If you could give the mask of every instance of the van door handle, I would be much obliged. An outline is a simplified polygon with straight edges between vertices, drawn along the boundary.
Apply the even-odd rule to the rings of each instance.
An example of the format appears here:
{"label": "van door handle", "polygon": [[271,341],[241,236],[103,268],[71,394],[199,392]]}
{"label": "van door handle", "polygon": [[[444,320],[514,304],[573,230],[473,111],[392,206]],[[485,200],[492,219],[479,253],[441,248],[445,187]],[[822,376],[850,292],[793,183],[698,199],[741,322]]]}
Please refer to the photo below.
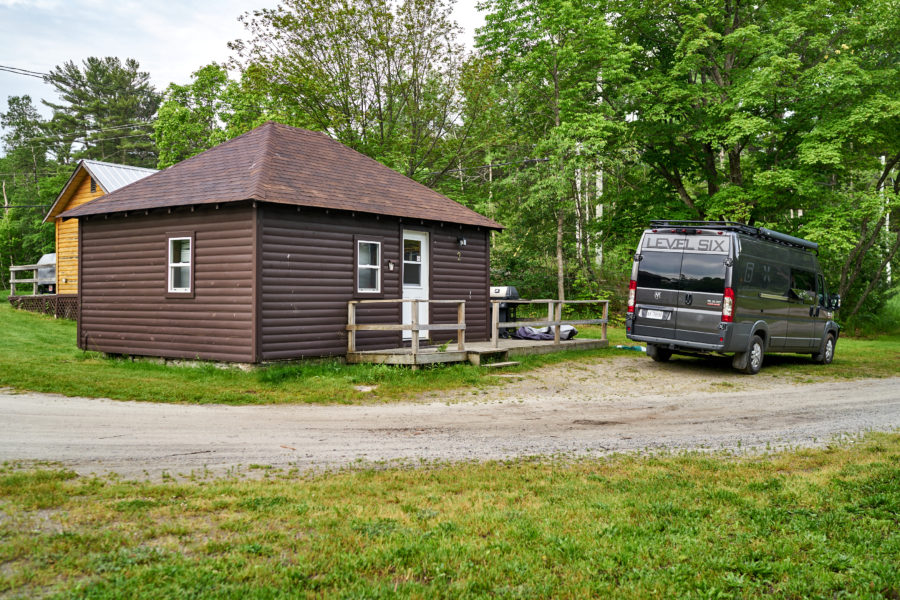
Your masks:
{"label": "van door handle", "polygon": [[692,294],[688,293],[686,293],[684,297],[684,301],[685,305],[691,305],[692,303]]}

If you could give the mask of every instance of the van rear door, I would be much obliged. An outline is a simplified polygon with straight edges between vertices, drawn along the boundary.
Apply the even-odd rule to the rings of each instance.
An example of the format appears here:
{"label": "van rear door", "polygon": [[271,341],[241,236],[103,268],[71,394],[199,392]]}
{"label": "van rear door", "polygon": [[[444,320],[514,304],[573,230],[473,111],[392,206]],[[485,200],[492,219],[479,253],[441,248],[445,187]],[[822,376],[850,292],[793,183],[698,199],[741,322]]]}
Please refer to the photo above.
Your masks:
{"label": "van rear door", "polygon": [[675,340],[675,331],[678,307],[682,256],[686,235],[673,233],[661,234],[647,232],[642,239],[639,253],[635,295],[635,317],[633,328],[634,335]]}
{"label": "van rear door", "polygon": [[[719,327],[721,322],[727,267],[726,262],[730,245],[730,238],[726,236],[705,239],[714,240],[717,244],[694,244],[685,249],[682,258],[680,285],[676,323],[676,340],[707,344],[718,344],[721,334]],[[699,236],[694,236],[693,242],[699,241]]]}

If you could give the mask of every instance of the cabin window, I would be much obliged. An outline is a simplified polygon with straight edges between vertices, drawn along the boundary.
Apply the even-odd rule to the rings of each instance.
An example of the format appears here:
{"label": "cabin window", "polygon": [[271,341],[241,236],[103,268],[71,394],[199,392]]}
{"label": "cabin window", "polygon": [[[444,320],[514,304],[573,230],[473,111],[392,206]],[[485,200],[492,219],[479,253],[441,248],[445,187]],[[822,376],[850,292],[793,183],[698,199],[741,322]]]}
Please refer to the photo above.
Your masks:
{"label": "cabin window", "polygon": [[95,181],[92,176],[90,179],[90,191],[92,194],[97,192],[97,186]]}
{"label": "cabin window", "polygon": [[380,293],[381,289],[381,243],[373,241],[359,240],[357,243],[357,291],[361,293]]}
{"label": "cabin window", "polygon": [[191,276],[192,270],[192,237],[171,237],[168,242],[169,247],[168,290],[171,293],[190,293],[192,289],[192,280]]}

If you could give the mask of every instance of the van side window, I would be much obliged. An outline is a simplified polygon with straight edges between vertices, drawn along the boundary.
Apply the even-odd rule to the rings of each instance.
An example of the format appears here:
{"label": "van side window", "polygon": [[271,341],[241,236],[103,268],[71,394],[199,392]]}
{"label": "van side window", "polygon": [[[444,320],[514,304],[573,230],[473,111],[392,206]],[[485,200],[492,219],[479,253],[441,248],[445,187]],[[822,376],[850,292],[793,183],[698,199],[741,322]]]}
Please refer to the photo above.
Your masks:
{"label": "van side window", "polygon": [[786,298],[790,295],[790,269],[784,265],[774,263],[768,273],[769,279],[766,288],[770,291],[782,295]]}
{"label": "van side window", "polygon": [[826,307],[828,294],[827,289],[824,278],[821,274],[817,274],[816,279],[818,304],[822,307]]}
{"label": "van side window", "polygon": [[791,269],[791,282],[790,287],[794,297],[811,304],[815,301],[816,294],[815,277],[813,273],[808,271],[796,269]]}

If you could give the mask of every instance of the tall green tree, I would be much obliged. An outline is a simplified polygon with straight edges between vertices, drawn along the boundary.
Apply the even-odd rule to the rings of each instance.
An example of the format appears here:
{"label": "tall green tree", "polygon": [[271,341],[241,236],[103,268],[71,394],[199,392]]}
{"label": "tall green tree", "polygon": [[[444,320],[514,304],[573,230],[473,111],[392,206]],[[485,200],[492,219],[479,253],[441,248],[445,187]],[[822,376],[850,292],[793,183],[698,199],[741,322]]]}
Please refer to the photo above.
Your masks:
{"label": "tall green tree", "polygon": [[149,73],[140,70],[139,62],[130,58],[123,61],[116,57],[88,57],[81,66],[70,60],[53,68],[45,78],[45,82],[52,86],[59,96],[60,102],[42,101],[54,111],[46,131],[57,138],[57,159],[62,162],[80,158],[88,158],[138,166],[151,167],[156,164],[156,148],[150,136],[150,127],[160,102],[160,96],[150,82]]}
{"label": "tall green tree", "polygon": [[0,273],[0,281],[5,289],[9,275],[8,266],[16,264],[32,264],[44,253],[53,251],[53,226],[42,224],[44,212],[54,198],[61,180],[58,166],[47,158],[48,144],[43,127],[45,123],[32,103],[30,96],[9,96],[7,103],[7,111],[0,114],[0,125],[6,130],[2,138],[4,155],[0,159]]}
{"label": "tall green tree", "polygon": [[193,73],[191,82],[185,85],[171,84],[166,91],[154,125],[153,136],[159,152],[157,168],[165,168],[234,137],[244,133],[268,120],[273,120],[289,124],[302,124],[291,111],[281,111],[271,97],[255,85],[254,71],[253,67],[243,73],[240,81],[231,79],[225,66],[212,63]]}
{"label": "tall green tree", "polygon": [[[840,253],[826,257],[843,276],[832,284],[853,296],[851,315],[860,309],[896,254],[898,238],[890,242],[883,235],[896,195],[887,185],[900,160],[900,65],[900,27],[889,2],[881,0],[833,0],[756,2],[733,0],[723,3],[706,0],[661,1],[620,3],[610,15],[617,48],[626,50],[630,59],[624,62],[612,54],[602,62],[604,119],[623,123],[628,150],[635,153],[695,218],[729,219],[764,224],[819,239],[824,247],[840,248]],[[870,249],[879,251],[878,261],[859,260]],[[875,284],[858,286],[864,280]]]}
{"label": "tall green tree", "polygon": [[284,106],[297,106],[298,115],[308,127],[329,133],[336,139],[407,175],[433,185],[434,175],[455,167],[463,149],[450,141],[464,138],[457,133],[463,108],[458,86],[464,63],[463,48],[456,40],[460,28],[450,19],[450,5],[440,0],[405,0],[395,4],[385,0],[288,0],[277,8],[257,10],[243,18],[251,38],[231,43],[243,68],[256,67],[259,84]]}
{"label": "tall green tree", "polygon": [[48,144],[44,131],[45,124],[28,94],[21,96],[9,96],[7,103],[7,112],[0,114],[0,124],[6,131],[2,138],[4,152],[7,159],[7,173],[31,173],[34,183],[38,182],[40,172],[44,171],[47,162]]}
{"label": "tall green tree", "polygon": [[[556,295],[565,298],[567,263],[574,257],[591,273],[591,262],[585,255],[585,217],[593,213],[591,203],[583,201],[590,183],[584,176],[595,164],[584,153],[584,145],[589,142],[583,128],[587,116],[597,112],[600,49],[610,44],[603,42],[608,33],[601,6],[592,0],[487,0],[478,6],[487,13],[485,26],[480,30],[477,40],[478,48],[497,63],[497,83],[504,99],[505,125],[511,133],[506,160],[528,166],[510,171],[510,177],[505,183],[522,191],[507,215],[519,233],[527,236],[513,247],[529,242],[545,247],[545,256],[553,256],[556,274]],[[568,256],[567,247],[576,249],[576,257]],[[602,129],[602,122],[593,126]]]}

